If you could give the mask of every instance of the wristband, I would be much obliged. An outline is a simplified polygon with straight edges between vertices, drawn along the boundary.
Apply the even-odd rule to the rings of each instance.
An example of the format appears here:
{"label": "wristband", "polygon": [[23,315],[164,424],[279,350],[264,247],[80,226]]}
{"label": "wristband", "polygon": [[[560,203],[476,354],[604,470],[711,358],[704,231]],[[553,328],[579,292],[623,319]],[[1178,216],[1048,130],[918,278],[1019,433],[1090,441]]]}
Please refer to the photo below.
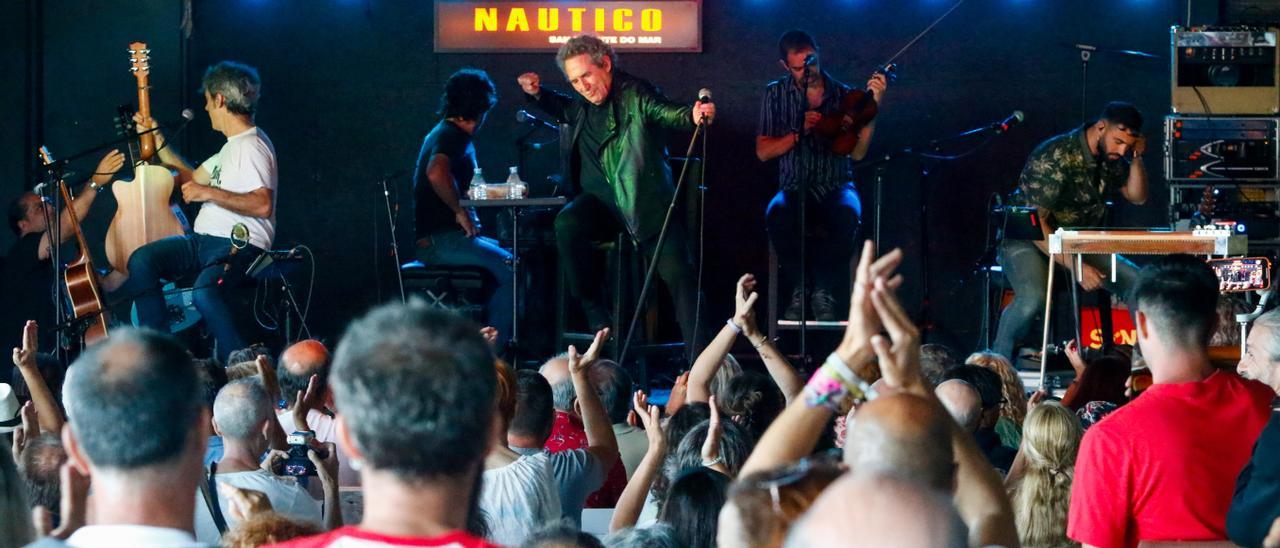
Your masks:
{"label": "wristband", "polygon": [[716,465],[724,462],[724,457],[721,455],[711,460],[702,460],[702,466],[710,468]]}
{"label": "wristband", "polygon": [[726,322],[727,326],[729,326],[736,334],[741,335],[743,332],[742,328],[736,324],[733,320],[733,318],[729,318]]}
{"label": "wristband", "polygon": [[873,399],[878,395],[873,388],[849,368],[847,364],[833,352],[814,374],[803,389],[807,404],[811,407],[824,406],[839,414],[845,414],[856,404]]}

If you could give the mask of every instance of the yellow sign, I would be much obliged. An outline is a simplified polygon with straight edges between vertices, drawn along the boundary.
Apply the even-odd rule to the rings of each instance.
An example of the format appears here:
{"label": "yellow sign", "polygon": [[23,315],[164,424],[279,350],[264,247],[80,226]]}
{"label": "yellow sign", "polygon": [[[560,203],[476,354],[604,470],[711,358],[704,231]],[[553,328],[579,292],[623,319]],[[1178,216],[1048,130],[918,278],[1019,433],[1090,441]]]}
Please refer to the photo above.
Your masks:
{"label": "yellow sign", "polygon": [[570,2],[549,0],[541,2],[480,0],[436,0],[435,52],[488,52],[553,51],[570,38],[580,34],[593,34],[618,49],[658,52],[701,52],[701,0],[671,0]]}

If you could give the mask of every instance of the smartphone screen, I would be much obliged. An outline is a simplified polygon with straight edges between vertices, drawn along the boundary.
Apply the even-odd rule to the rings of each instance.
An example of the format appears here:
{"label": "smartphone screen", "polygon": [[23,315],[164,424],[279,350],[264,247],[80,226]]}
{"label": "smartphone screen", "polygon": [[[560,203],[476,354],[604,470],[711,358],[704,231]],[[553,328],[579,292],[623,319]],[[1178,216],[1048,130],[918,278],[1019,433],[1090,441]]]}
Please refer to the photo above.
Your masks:
{"label": "smartphone screen", "polygon": [[1212,259],[1208,261],[1218,277],[1221,292],[1238,292],[1268,289],[1270,280],[1270,260],[1260,257],[1244,258]]}

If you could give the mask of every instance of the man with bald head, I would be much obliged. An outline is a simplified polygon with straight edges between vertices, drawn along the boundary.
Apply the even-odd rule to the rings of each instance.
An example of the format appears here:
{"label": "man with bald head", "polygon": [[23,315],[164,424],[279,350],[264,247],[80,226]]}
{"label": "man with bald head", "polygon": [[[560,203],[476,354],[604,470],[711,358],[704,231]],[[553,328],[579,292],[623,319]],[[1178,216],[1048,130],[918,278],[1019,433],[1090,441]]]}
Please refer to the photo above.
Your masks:
{"label": "man with bald head", "polygon": [[[552,400],[555,413],[550,436],[546,440],[544,446],[547,451],[555,453],[591,448],[578,400],[578,396],[569,367],[568,353],[561,353],[549,359],[539,368],[539,372],[552,387]],[[621,458],[616,458],[608,469],[604,482],[598,490],[590,494],[583,505],[587,508],[613,508],[627,484],[627,469]],[[597,389],[597,393],[602,400],[604,395]]]}
{"label": "man with bald head", "polygon": [[972,434],[976,431],[979,425],[983,410],[981,397],[977,389],[967,382],[956,379],[951,379],[943,382],[935,388],[935,394],[947,411],[964,430]]}
{"label": "man with bald head", "polygon": [[792,528],[784,547],[801,547],[826,545],[839,538],[841,546],[858,547],[898,546],[909,547],[967,547],[967,528],[949,499],[947,492],[902,474],[879,473],[847,475],[829,486]]}
{"label": "man with bald head", "polygon": [[844,458],[852,473],[859,475],[872,475],[878,473],[897,473],[918,479],[932,488],[950,493],[954,488],[956,475],[955,458],[951,437],[952,428],[951,419],[936,404],[918,396],[902,393],[882,397],[868,402],[859,409],[848,434]]}
{"label": "man with bald head", "polygon": [[[314,339],[307,339],[295,343],[285,349],[277,362],[276,371],[282,400],[276,403],[277,418],[285,434],[311,432],[317,441],[324,443],[336,443],[336,431],[333,416],[333,403],[328,381],[332,355],[324,344]],[[339,448],[339,485],[344,486],[360,486],[360,476],[350,465],[349,461]]]}
{"label": "man with bald head", "polygon": [[[257,379],[245,378],[228,384],[220,390],[214,402],[212,425],[214,432],[223,438],[224,452],[221,460],[211,466],[216,483],[262,492],[267,496],[274,511],[288,517],[321,524],[321,506],[290,476],[281,477],[259,466],[260,457],[269,450],[269,432],[274,413],[266,391]],[[219,535],[209,511],[197,512],[196,538],[204,542],[217,543]],[[220,488],[216,494],[228,527],[233,527],[238,520],[226,510],[230,507]],[[269,459],[275,458],[282,452],[272,451]],[[336,485],[325,487],[336,489]]]}

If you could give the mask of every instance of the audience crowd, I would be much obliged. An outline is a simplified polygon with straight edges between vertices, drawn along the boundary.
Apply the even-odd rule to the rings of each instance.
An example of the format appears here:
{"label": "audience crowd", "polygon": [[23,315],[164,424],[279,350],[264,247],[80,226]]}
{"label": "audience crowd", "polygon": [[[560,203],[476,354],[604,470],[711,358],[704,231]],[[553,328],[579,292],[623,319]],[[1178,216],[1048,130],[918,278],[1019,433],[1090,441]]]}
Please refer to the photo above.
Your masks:
{"label": "audience crowd", "polygon": [[[1280,545],[1280,419],[1272,410],[1280,384],[1280,309],[1255,320],[1237,368],[1218,368],[1208,354],[1222,320],[1217,279],[1202,259],[1176,255],[1157,259],[1141,271],[1130,300],[1140,355],[1089,356],[1074,342],[1063,349],[1077,375],[1062,397],[1027,389],[1009,358],[986,350],[961,358],[946,346],[926,343],[898,300],[900,250],[881,255],[868,243],[855,270],[845,330],[837,346],[809,372],[795,367],[756,324],[756,279],[744,274],[735,287],[735,311],[659,405],[629,367],[601,356],[611,332],[603,328],[585,350],[571,346],[536,369],[516,369],[495,356],[494,332],[418,301],[382,306],[353,321],[333,348],[317,340],[296,341],[277,356],[258,346],[232,352],[229,364],[195,358],[169,334],[123,328],[83,352],[66,370],[36,352],[39,326],[29,321],[13,354],[13,379],[0,387],[0,432],[9,438],[0,450],[0,546],[284,546],[288,547],[491,546],[569,547],[992,546]],[[730,353],[744,338],[762,366],[745,367]]]}

